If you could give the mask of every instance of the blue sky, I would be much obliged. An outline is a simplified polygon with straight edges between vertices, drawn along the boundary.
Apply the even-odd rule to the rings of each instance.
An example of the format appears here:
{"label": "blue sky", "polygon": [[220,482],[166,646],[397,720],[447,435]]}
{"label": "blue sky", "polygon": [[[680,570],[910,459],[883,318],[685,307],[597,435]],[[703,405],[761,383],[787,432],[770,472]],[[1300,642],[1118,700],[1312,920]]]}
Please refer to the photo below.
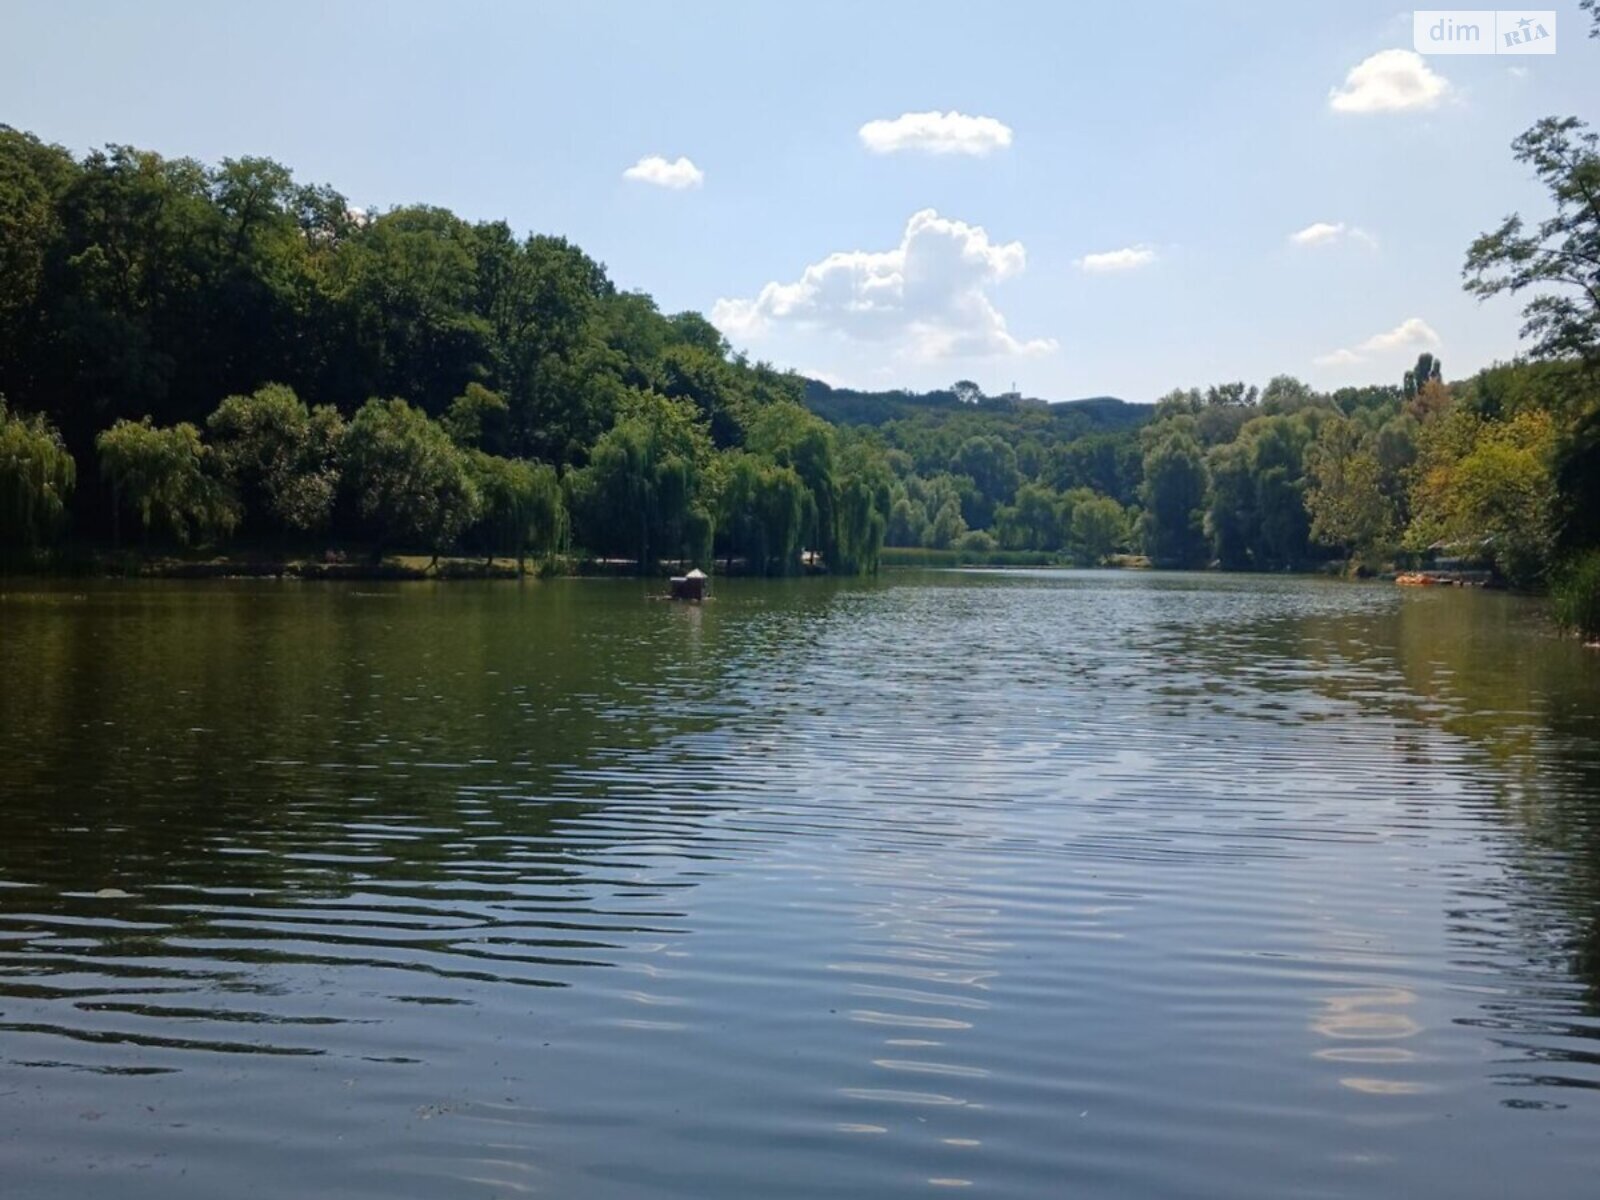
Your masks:
{"label": "blue sky", "polygon": [[649,290],[665,310],[705,310],[751,355],[852,386],[925,388],[968,376],[986,387],[1060,399],[1100,393],[1147,401],[1174,387],[1289,372],[1320,386],[1395,379],[1421,348],[1438,352],[1452,378],[1517,352],[1517,301],[1478,303],[1459,289],[1467,244],[1510,210],[1542,215],[1546,202],[1507,144],[1543,114],[1600,118],[1600,49],[1573,3],[1559,7],[1555,56],[1371,57],[1411,47],[1411,13],[1383,3],[1118,5],[733,3],[83,3],[4,0],[0,49],[0,119],[77,151],[117,141],[207,160],[266,154],[370,207],[425,201],[529,231],[565,234],[607,265],[619,286]]}

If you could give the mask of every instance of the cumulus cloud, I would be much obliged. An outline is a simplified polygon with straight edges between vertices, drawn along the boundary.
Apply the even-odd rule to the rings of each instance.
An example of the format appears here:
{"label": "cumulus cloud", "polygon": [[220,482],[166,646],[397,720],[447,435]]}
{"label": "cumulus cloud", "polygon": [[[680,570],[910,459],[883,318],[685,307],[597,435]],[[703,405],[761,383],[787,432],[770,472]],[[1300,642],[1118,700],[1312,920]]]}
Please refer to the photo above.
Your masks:
{"label": "cumulus cloud", "polygon": [[1314,365],[1323,367],[1355,364],[1364,361],[1361,357],[1353,351],[1345,348],[1341,348],[1332,352],[1317,356],[1313,360]]}
{"label": "cumulus cloud", "polygon": [[676,190],[698,187],[704,182],[704,172],[686,157],[681,156],[672,162],[659,155],[650,155],[642,158],[622,173],[625,179]]}
{"label": "cumulus cloud", "polygon": [[1438,335],[1422,318],[1412,317],[1405,320],[1391,330],[1374,335],[1360,344],[1359,349],[1366,352],[1381,352],[1412,346],[1437,346],[1441,340]]}
{"label": "cumulus cloud", "polygon": [[1362,342],[1354,349],[1342,348],[1312,359],[1316,366],[1340,366],[1366,362],[1369,355],[1381,355],[1403,349],[1439,346],[1441,339],[1435,330],[1419,317],[1410,317],[1392,329],[1375,334]]}
{"label": "cumulus cloud", "polygon": [[1290,241],[1297,245],[1314,245],[1325,244],[1339,239],[1345,231],[1345,223],[1316,222],[1290,235]]}
{"label": "cumulus cloud", "polygon": [[1343,85],[1330,90],[1329,103],[1333,111],[1351,113],[1370,113],[1434,108],[1450,88],[1448,81],[1432,69],[1421,55],[1412,50],[1388,49],[1371,55],[1349,71]]}
{"label": "cumulus cloud", "polygon": [[1314,246],[1331,244],[1347,239],[1375,248],[1377,243],[1375,236],[1358,227],[1348,226],[1344,223],[1316,222],[1289,235],[1289,241],[1298,246]]}
{"label": "cumulus cloud", "polygon": [[1155,249],[1145,245],[1135,245],[1114,250],[1087,254],[1075,261],[1081,270],[1091,273],[1103,273],[1127,271],[1141,268],[1156,262],[1157,256]]}
{"label": "cumulus cloud", "polygon": [[1009,332],[1006,321],[989,296],[989,287],[1023,271],[1026,258],[1021,242],[992,242],[984,228],[941,216],[927,208],[910,217],[898,246],[885,251],[839,251],[805,268],[798,281],[767,283],[754,298],[717,300],[711,320],[731,338],[757,338],[777,328],[820,330],[859,340],[886,343],[907,356],[919,359],[1044,353],[1055,348],[1053,339],[1020,340]]}
{"label": "cumulus cloud", "polygon": [[895,119],[877,119],[860,126],[859,135],[863,145],[874,153],[885,154],[903,151],[917,151],[935,154],[959,154],[982,156],[1011,145],[1013,130],[997,119],[986,116],[969,116],[955,111],[947,112],[929,111],[903,114]]}

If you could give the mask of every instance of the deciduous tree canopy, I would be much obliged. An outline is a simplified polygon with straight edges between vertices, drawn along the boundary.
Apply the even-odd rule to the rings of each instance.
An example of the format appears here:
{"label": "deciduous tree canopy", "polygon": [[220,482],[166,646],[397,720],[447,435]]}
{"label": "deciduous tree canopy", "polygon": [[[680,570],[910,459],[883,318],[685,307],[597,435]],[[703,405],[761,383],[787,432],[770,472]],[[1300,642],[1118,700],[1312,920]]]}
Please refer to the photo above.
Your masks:
{"label": "deciduous tree canopy", "polygon": [[1452,383],[1430,353],[1392,384],[1322,393],[1289,376],[1176,390],[1149,407],[1103,397],[1057,405],[985,391],[969,378],[930,394],[850,392],[747,361],[698,313],[662,314],[647,294],[618,291],[603,266],[568,241],[421,205],[368,213],[266,158],[227,159],[214,167],[118,145],[77,158],[24,133],[0,126],[0,394],[0,541],[25,549],[47,543],[70,522],[81,537],[115,537],[130,516],[148,540],[364,541],[369,548],[544,556],[568,549],[657,571],[664,561],[736,564],[758,574],[792,573],[817,560],[836,572],[873,571],[883,546],[1049,555],[1089,564],[1140,551],[1160,566],[1285,569],[1352,557],[1371,566],[1467,545],[1513,582],[1537,585],[1558,555],[1600,542],[1600,400],[1595,368],[1600,292],[1600,161],[1593,136],[1575,121],[1545,120],[1513,148],[1547,186],[1555,211],[1533,228],[1512,216],[1468,253],[1468,287],[1482,294],[1529,291],[1528,328],[1539,362],[1502,365]]}

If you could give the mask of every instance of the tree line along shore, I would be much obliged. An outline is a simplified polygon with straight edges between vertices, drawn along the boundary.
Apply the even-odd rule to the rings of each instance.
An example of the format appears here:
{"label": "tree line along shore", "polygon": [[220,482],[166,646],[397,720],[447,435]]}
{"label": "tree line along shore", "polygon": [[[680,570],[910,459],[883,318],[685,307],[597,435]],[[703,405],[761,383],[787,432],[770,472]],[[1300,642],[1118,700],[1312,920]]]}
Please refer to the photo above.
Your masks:
{"label": "tree line along shore", "polygon": [[1548,185],[1556,213],[1530,231],[1513,217],[1468,249],[1466,286],[1484,294],[1528,289],[1529,358],[1449,381],[1431,353],[1394,382],[1322,393],[1289,376],[1174,391],[1151,405],[990,397],[969,380],[932,394],[838,390],[746,358],[698,313],[663,314],[648,295],[616,288],[604,268],[568,241],[417,204],[373,213],[265,158],[228,159],[214,166],[117,145],[81,156],[0,125],[0,552],[11,570],[134,569],[154,561],[177,573],[474,573],[623,564],[647,574],[679,562],[765,575],[872,572],[888,561],[1148,562],[1166,567],[1265,570],[1415,566],[1439,554],[1473,559],[1512,587],[1554,590],[1563,617],[1582,629],[1600,626],[1600,208],[1600,152],[1578,121],[1548,119],[1518,139],[1513,152]]}

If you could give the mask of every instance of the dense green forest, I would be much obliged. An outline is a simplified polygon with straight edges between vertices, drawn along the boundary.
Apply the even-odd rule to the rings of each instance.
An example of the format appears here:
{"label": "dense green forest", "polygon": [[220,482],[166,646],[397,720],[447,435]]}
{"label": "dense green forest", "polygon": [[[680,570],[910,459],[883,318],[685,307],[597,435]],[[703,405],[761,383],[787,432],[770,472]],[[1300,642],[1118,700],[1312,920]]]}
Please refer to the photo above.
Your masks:
{"label": "dense green forest", "polygon": [[792,569],[804,544],[839,570],[870,569],[884,528],[889,480],[880,459],[861,452],[801,405],[802,381],[737,357],[703,317],[661,314],[647,296],[616,290],[601,266],[560,237],[517,237],[503,222],[472,223],[425,205],[365,215],[330,188],[301,184],[280,164],[246,157],[212,167],[120,146],[77,159],[24,133],[0,128],[0,390],[12,408],[0,438],[35,449],[11,454],[2,530],[11,544],[45,545],[70,523],[76,535],[153,544],[324,539],[430,552],[551,553],[574,541],[590,553],[654,564],[659,558],[707,560],[714,546],[769,570]]}
{"label": "dense green forest", "polygon": [[633,562],[642,573],[682,560],[781,575],[814,561],[840,573],[876,570],[883,545],[984,556],[1023,551],[1089,565],[1132,554],[1166,566],[1278,571],[1342,562],[1369,569],[1439,553],[1481,559],[1514,586],[1541,587],[1600,542],[1600,152],[1578,121],[1550,119],[1520,137],[1513,150],[1547,184],[1556,212],[1529,230],[1515,216],[1469,248],[1468,289],[1536,293],[1526,311],[1531,358],[1451,382],[1428,353],[1400,380],[1324,394],[1291,377],[1174,391],[1151,406],[1102,397],[1062,404],[985,393],[971,380],[925,395],[839,390],[747,359],[698,313],[662,314],[647,294],[617,290],[601,266],[568,241],[416,205],[373,214],[263,158],[228,159],[213,167],[118,145],[82,157],[0,125],[0,543],[33,563],[64,543],[147,548],[310,547]]}
{"label": "dense green forest", "polygon": [[883,448],[897,482],[886,541],[892,546],[1056,552],[1087,563],[1121,552],[1142,552],[1158,565],[1253,570],[1301,569],[1330,561],[1371,568],[1438,555],[1484,561],[1516,586],[1538,586],[1563,550],[1595,544],[1600,460],[1594,455],[1600,380],[1577,358],[1496,366],[1458,383],[1445,383],[1441,363],[1428,352],[1395,384],[1320,393],[1286,375],[1258,388],[1237,382],[1172,392],[1151,406],[1124,406],[1140,414],[1132,425],[1103,408],[1098,422],[1069,406],[984,397],[965,381],[949,392],[854,399],[855,414]]}

